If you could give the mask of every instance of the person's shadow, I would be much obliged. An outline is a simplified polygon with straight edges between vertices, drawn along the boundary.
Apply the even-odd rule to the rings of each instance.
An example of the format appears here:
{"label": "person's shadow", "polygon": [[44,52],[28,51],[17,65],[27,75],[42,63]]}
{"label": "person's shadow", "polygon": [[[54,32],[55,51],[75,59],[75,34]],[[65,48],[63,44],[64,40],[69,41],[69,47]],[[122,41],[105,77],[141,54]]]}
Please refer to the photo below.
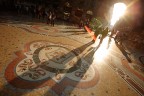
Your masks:
{"label": "person's shadow", "polygon": [[[80,69],[82,66],[82,61],[80,56],[79,55],[88,47],[92,44],[93,44],[93,42],[89,42],[85,44],[72,50],[65,54],[60,57],[64,58],[65,55],[69,56],[73,53],[77,56],[79,57],[76,64],[70,68],[68,69],[60,69],[47,66],[48,62],[50,62],[56,59],[56,57],[54,57],[48,60],[41,63],[40,58],[39,60],[39,55],[36,53],[39,53],[43,48],[47,48],[49,46],[44,46],[37,49],[35,51],[33,54],[33,57],[32,57],[34,61],[37,66],[33,68],[34,67],[29,67],[28,69],[30,70],[27,70],[24,68],[21,70],[26,70],[24,74],[18,75],[20,76],[14,76],[12,79],[10,75],[13,75],[13,70],[8,70],[12,67],[11,66],[7,66],[5,74],[9,74],[5,76],[7,79],[7,81],[8,83],[2,86],[0,90],[0,96],[14,96],[9,94],[11,93],[8,93],[4,90],[7,90],[8,86],[10,85],[14,87],[16,91],[19,89],[25,89],[30,91],[19,92],[19,96],[24,96],[22,95],[28,94],[34,89],[41,88],[45,86],[49,86],[50,90],[46,90],[48,91],[42,96],[50,96],[46,94],[53,94],[53,96],[56,96],[56,93],[58,96],[62,96],[63,92],[67,86],[71,86],[73,87],[72,90],[74,90],[81,80],[81,79],[78,81],[72,81],[71,79],[65,78],[61,82],[57,83],[52,79],[51,78],[59,77],[58,76],[59,73],[65,73],[65,75],[66,77],[66,74],[71,73],[76,70]],[[29,82],[28,80],[24,80],[19,77],[27,76],[30,71],[33,72],[35,72],[39,69],[37,68],[41,68],[45,70],[45,71],[49,71],[54,73],[55,75],[55,77],[47,77],[46,79],[38,81]],[[84,66],[86,67],[82,74],[85,74],[89,68],[90,67],[90,63],[89,66]],[[21,51],[18,51],[17,54],[23,57],[24,56],[25,58],[25,56],[22,51],[22,54]],[[31,73],[30,77],[35,79],[36,78],[40,76],[36,75],[32,75]],[[68,61],[64,62],[63,66],[64,65],[68,62],[72,60],[75,57],[71,57]],[[11,62],[11,65],[14,65],[12,69],[16,67],[15,66],[16,63]],[[83,57],[84,58],[85,58],[89,55],[88,54]],[[91,54],[92,51],[91,50],[89,54]],[[71,91],[69,94],[70,94],[73,92]],[[45,74],[41,74],[39,75],[43,75]],[[31,62],[30,60],[29,62]],[[53,89],[53,93],[52,91]],[[77,52],[79,53],[76,53]]]}
{"label": "person's shadow", "polygon": [[129,56],[131,54],[127,52],[124,48],[122,44],[118,44],[118,42],[115,42],[116,45],[120,50],[124,56],[125,56],[129,63],[132,63],[132,61]]}

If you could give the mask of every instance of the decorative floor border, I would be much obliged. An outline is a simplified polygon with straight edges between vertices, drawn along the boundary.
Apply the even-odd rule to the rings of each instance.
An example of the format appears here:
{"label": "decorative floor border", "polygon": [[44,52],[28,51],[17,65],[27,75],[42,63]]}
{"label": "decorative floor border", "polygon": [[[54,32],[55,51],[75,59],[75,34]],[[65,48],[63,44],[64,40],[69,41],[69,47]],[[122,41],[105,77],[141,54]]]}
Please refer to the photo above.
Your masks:
{"label": "decorative floor border", "polygon": [[[122,70],[116,66],[116,65],[111,63],[110,65],[109,63],[110,68],[111,68],[117,73],[118,73],[121,78],[125,80],[123,81],[126,81],[128,85],[129,85],[139,94],[141,95],[139,96],[143,96],[144,94],[144,89],[137,83],[127,74]],[[129,62],[125,59],[121,59],[121,61],[123,65]],[[141,76],[135,73],[134,73],[135,75],[141,78]],[[135,71],[133,71],[131,69],[130,73],[131,71],[133,72]]]}
{"label": "decorative floor border", "polygon": [[143,76],[137,72],[135,71],[133,71],[135,70],[131,68],[127,60],[125,59],[121,59],[122,65],[127,68],[130,72],[137,76],[137,77],[143,81],[144,81],[144,76]]}

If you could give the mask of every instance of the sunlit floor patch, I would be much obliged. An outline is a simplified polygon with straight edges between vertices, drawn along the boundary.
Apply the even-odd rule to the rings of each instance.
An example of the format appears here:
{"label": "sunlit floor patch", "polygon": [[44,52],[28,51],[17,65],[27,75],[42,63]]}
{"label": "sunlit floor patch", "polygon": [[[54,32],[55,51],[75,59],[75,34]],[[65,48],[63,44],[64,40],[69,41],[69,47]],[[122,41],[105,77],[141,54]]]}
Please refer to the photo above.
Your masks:
{"label": "sunlit floor patch", "polygon": [[[95,43],[96,44],[92,46],[94,46],[94,50],[95,52],[93,57],[95,61],[100,62],[103,60],[104,60],[104,59],[108,54],[108,50],[109,52],[108,47],[108,43],[109,37],[108,37],[104,38],[104,39],[101,45],[98,47],[98,44],[100,43],[100,39],[97,39]],[[95,48],[96,48],[99,47],[98,48],[96,51]]]}

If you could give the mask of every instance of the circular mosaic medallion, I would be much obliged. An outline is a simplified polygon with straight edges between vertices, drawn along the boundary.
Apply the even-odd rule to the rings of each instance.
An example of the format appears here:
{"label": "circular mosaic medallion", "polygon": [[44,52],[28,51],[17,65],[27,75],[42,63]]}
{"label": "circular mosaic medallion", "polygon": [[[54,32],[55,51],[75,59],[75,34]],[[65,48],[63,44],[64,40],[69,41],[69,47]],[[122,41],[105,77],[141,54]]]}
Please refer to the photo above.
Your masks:
{"label": "circular mosaic medallion", "polygon": [[[49,86],[50,87],[55,85],[59,86],[53,89],[54,90],[58,90],[56,89],[60,87],[64,90],[65,86],[76,86],[82,88],[88,88],[93,86],[97,83],[99,75],[95,67],[92,65],[88,63],[82,58],[80,53],[81,53],[79,49],[72,46],[67,45],[58,43],[58,44],[48,42],[44,41],[38,41],[27,44],[23,50],[15,53],[18,57],[11,62],[6,69],[5,74],[5,76],[8,82],[12,85],[19,88],[26,89],[40,88],[45,86]],[[66,82],[68,83],[63,83]],[[79,84],[76,83],[78,82]],[[62,92],[58,93],[59,94]]]}
{"label": "circular mosaic medallion", "polygon": [[[63,73],[61,74],[71,73],[79,69],[81,64],[81,60],[78,55],[76,51],[72,50],[69,49],[63,46],[55,45],[46,45],[44,46],[40,46],[35,50],[33,52],[31,55],[32,55],[32,58],[22,60],[16,67],[16,74],[22,78],[22,79],[34,81],[37,80],[41,80],[46,78],[50,76],[45,73],[51,72],[51,74],[58,74]],[[40,76],[41,75],[43,76]]]}

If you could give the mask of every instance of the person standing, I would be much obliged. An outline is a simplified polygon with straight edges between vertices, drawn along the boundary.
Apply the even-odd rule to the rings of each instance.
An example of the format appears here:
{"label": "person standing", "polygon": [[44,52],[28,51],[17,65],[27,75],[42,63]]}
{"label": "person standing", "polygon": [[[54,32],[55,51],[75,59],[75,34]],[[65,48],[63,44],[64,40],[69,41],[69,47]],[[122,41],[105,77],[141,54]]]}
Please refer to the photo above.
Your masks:
{"label": "person standing", "polygon": [[56,16],[55,12],[52,12],[52,16],[51,25],[54,26],[55,22]]}
{"label": "person standing", "polygon": [[81,18],[79,22],[79,26],[81,29],[84,25],[83,19]]}
{"label": "person standing", "polygon": [[87,27],[88,26],[89,27],[90,20],[88,19],[90,18],[87,18],[85,23]]}
{"label": "person standing", "polygon": [[49,14],[50,13],[48,9],[46,9],[46,23],[49,24],[50,23]]}
{"label": "person standing", "polygon": [[52,12],[50,11],[48,15],[49,23],[51,26],[52,22]]}

